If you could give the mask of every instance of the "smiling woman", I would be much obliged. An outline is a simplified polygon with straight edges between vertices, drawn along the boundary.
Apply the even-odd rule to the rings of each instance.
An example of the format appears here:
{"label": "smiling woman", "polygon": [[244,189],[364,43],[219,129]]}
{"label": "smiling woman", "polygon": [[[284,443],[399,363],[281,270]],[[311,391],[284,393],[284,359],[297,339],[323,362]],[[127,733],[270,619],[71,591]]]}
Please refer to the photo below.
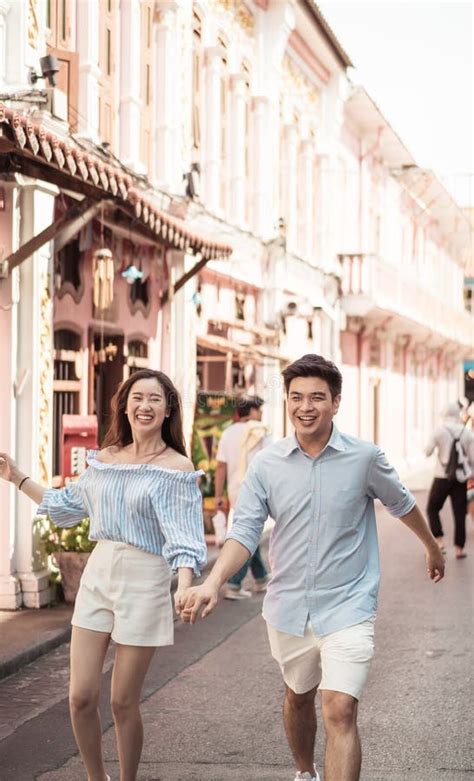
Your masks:
{"label": "smiling woman", "polygon": [[171,380],[162,372],[145,369],[135,373],[119,387],[112,401],[112,420],[101,451],[88,451],[88,468],[78,479],[61,490],[45,489],[23,474],[7,454],[0,453],[0,477],[10,481],[39,504],[38,514],[48,515],[58,527],[75,527],[85,516],[90,518],[90,539],[98,541],[83,573],[72,620],[70,706],[75,737],[90,778],[106,778],[101,749],[101,730],[98,706],[100,678],[106,651],[111,638],[116,643],[116,652],[112,682],[112,705],[120,756],[121,776],[135,779],[141,753],[142,729],[139,702],[144,679],[156,647],[173,644],[173,618],[170,588],[172,570],[178,572],[178,587],[174,597],[176,611],[180,612],[184,593],[206,560],[201,495],[193,465],[186,455],[183,434],[180,396]]}

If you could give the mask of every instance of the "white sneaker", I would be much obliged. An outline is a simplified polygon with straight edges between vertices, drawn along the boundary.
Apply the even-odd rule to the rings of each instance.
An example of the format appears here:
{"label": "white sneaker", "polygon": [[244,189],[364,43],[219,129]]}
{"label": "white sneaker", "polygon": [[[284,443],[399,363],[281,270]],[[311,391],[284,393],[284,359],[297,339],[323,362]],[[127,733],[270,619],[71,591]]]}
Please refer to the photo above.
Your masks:
{"label": "white sneaker", "polygon": [[302,773],[298,771],[295,777],[294,781],[305,781],[303,780],[312,781],[320,781],[320,777],[315,767],[314,768],[315,776],[312,775],[308,772],[306,772]]}
{"label": "white sneaker", "polygon": [[241,587],[234,587],[228,584],[225,589],[224,596],[225,599],[236,600],[240,600],[247,599],[252,597],[252,592]]}
{"label": "white sneaker", "polygon": [[254,594],[255,593],[261,593],[266,591],[267,590],[267,586],[271,578],[270,575],[266,575],[263,579],[255,580],[253,587]]}

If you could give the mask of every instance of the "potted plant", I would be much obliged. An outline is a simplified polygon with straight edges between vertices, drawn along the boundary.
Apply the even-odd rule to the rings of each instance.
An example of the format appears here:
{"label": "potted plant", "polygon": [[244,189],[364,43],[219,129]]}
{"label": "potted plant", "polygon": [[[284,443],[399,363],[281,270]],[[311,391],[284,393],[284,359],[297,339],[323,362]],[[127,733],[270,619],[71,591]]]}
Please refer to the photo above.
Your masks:
{"label": "potted plant", "polygon": [[62,586],[66,603],[74,603],[79,586],[81,576],[91,552],[95,546],[95,542],[89,539],[89,519],[85,518],[77,525],[71,528],[60,528],[54,525],[49,519],[41,518],[41,544],[45,553],[49,555],[59,571]]}

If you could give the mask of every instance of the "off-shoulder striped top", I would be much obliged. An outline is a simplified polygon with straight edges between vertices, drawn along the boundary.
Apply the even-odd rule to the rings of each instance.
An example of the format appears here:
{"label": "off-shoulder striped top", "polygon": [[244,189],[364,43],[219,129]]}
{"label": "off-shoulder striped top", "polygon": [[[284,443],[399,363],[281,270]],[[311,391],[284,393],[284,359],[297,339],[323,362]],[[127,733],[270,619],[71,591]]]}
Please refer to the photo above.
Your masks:
{"label": "off-shoulder striped top", "polygon": [[111,464],[100,461],[97,457],[98,451],[90,450],[87,455],[87,462],[89,466],[77,481],[69,483],[64,489],[47,489],[38,510],[38,515],[46,515],[59,527],[72,527],[86,517],[90,517],[90,539],[95,540],[109,540],[123,542],[164,557],[175,571],[180,567],[191,567],[197,575],[207,558],[203,524],[202,499],[196,477],[203,475],[203,471],[189,472],[166,468],[153,464]]}

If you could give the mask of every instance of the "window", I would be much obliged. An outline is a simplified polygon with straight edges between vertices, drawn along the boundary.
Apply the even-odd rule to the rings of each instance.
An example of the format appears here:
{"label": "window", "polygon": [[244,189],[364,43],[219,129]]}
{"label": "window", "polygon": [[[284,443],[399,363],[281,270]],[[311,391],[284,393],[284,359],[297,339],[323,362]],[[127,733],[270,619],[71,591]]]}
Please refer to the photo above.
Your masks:
{"label": "window", "polygon": [[128,349],[127,364],[129,368],[129,375],[141,369],[148,367],[148,346],[146,341],[137,339],[128,341]]}
{"label": "window", "polygon": [[193,39],[192,62],[192,94],[191,107],[192,115],[191,120],[194,157],[193,162],[199,162],[199,153],[201,146],[201,113],[202,91],[202,72],[203,68],[202,61],[202,22],[201,18],[195,9],[193,9]]}
{"label": "window", "polygon": [[228,135],[229,131],[228,110],[228,45],[225,39],[220,35],[217,40],[222,51],[221,59],[222,63],[222,69],[220,83],[220,191],[220,195],[219,204],[222,210],[226,212],[227,204],[227,173],[228,151]]}
{"label": "window", "polygon": [[54,366],[53,399],[53,481],[55,485],[60,484],[61,466],[62,417],[65,414],[78,414],[80,410],[80,396],[81,384],[80,380],[81,350],[81,338],[79,334],[66,329],[57,329],[54,335]]}
{"label": "window", "polygon": [[45,10],[47,34],[47,43],[49,47],[57,47],[63,49],[74,49],[75,47],[71,35],[71,21],[72,5],[71,0],[47,0]]}
{"label": "window", "polygon": [[139,278],[132,284],[129,289],[130,302],[132,306],[132,313],[140,310],[146,314],[148,313],[150,304],[149,291],[149,279],[142,282]]}
{"label": "window", "polygon": [[100,0],[99,12],[100,16],[99,45],[99,66],[101,73],[99,79],[99,134],[102,141],[113,146],[114,142],[114,129],[116,94],[116,80],[115,76],[116,64],[115,54],[117,39],[117,15],[116,6],[117,0]]}
{"label": "window", "polygon": [[152,165],[152,146],[151,142],[153,125],[153,90],[152,83],[153,49],[152,45],[153,37],[152,33],[153,3],[149,0],[141,0],[141,55],[140,96],[142,105],[140,119],[140,159],[150,172]]}
{"label": "window", "polygon": [[252,167],[252,111],[251,88],[251,71],[249,63],[244,61],[242,65],[242,70],[245,76],[245,116],[244,141],[245,145],[244,150],[245,206],[244,214],[246,223],[252,225],[252,179],[251,175]]}
{"label": "window", "polygon": [[61,297],[68,292],[77,303],[82,296],[83,288],[83,282],[81,272],[81,252],[79,246],[79,240],[78,238],[66,244],[56,255],[55,260],[55,284],[59,297]]}

